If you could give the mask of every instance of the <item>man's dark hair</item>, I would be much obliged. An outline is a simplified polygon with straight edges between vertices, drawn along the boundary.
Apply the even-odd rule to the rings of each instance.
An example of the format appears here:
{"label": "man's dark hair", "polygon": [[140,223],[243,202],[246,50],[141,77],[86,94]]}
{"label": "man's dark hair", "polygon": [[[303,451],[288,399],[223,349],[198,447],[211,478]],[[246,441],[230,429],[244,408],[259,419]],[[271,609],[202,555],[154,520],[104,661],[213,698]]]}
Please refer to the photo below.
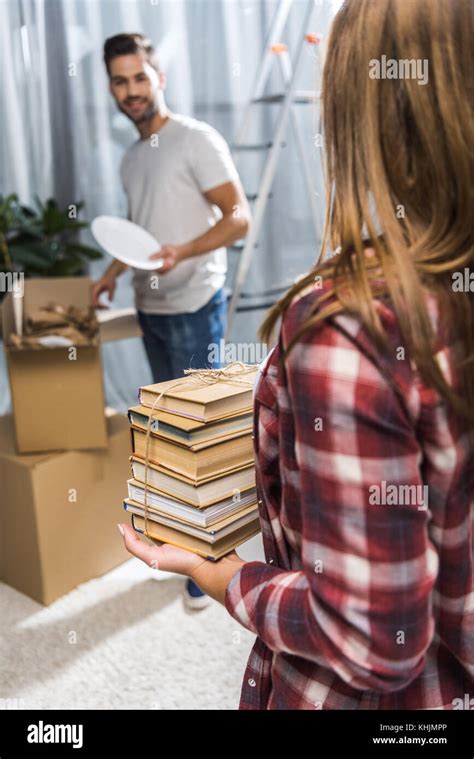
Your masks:
{"label": "man's dark hair", "polygon": [[157,54],[150,40],[142,35],[137,33],[121,33],[107,39],[104,44],[103,58],[108,73],[110,74],[109,64],[112,59],[119,56],[142,53],[145,55],[148,62],[156,71],[160,71]]}

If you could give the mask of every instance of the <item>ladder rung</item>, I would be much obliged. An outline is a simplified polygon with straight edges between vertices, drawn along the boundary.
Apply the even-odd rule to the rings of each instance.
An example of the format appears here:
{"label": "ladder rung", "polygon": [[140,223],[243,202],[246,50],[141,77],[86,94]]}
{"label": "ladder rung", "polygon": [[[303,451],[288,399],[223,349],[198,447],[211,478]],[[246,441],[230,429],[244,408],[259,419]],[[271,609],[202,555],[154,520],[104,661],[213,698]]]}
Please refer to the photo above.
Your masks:
{"label": "ladder rung", "polygon": [[[250,193],[245,195],[248,201],[254,201],[258,199],[258,193]],[[272,198],[273,197],[273,193],[271,191],[268,195],[268,198]]]}
{"label": "ladder rung", "polygon": [[[294,103],[313,103],[320,98],[320,93],[315,91],[302,91],[298,92],[295,92],[292,99]],[[279,93],[277,94],[267,95],[252,100],[252,103],[257,104],[275,104],[283,102],[286,96],[285,93]]]}
{"label": "ladder rung", "polygon": [[[262,151],[270,149],[273,145],[273,142],[265,142],[267,143],[251,144],[237,144],[231,147],[231,151]],[[286,144],[285,143],[281,143],[282,147]]]}
{"label": "ladder rung", "polygon": [[256,298],[257,297],[264,298],[286,292],[295,282],[291,282],[286,285],[280,286],[263,291],[257,293],[241,292],[240,297],[246,299]]}
{"label": "ladder rung", "polygon": [[[240,241],[226,248],[229,250],[234,251],[242,251],[244,248],[245,244],[243,241]],[[255,242],[253,248],[258,248],[259,246],[259,242]]]}
{"label": "ladder rung", "polygon": [[239,312],[246,312],[259,310],[268,309],[275,305],[273,301],[265,303],[245,306],[237,306],[236,311]]}
{"label": "ladder rung", "polygon": [[[273,295],[278,295],[283,292],[286,292],[293,283],[290,283],[284,287],[280,287],[257,293],[250,293],[242,292],[239,297],[245,299],[251,299],[255,297],[266,298]],[[246,311],[257,310],[265,308],[269,308],[274,305],[274,301],[261,304],[243,305],[237,307],[237,311]],[[230,300],[232,296],[232,290],[228,287],[224,287],[224,290],[227,300]]]}

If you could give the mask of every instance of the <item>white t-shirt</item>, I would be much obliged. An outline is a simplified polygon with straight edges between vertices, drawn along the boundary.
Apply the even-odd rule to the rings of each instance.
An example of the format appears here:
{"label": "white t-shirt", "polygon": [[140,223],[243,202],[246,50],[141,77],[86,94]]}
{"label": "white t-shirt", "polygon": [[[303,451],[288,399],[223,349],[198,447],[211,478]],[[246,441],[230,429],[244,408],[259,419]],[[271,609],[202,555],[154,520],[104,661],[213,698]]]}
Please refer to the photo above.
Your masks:
{"label": "white t-shirt", "polygon": [[[162,244],[182,244],[202,235],[223,216],[217,207],[208,203],[202,193],[239,177],[226,142],[217,130],[202,121],[177,114],[170,114],[169,118],[156,134],[144,140],[138,140],[128,149],[122,161],[120,174],[128,200],[130,219],[146,229]],[[219,249],[187,259],[165,274],[158,277],[158,289],[151,288],[151,277],[157,274],[133,268],[136,308],[146,313],[167,314],[196,311],[205,305],[216,291],[223,286],[227,267],[226,248]]]}

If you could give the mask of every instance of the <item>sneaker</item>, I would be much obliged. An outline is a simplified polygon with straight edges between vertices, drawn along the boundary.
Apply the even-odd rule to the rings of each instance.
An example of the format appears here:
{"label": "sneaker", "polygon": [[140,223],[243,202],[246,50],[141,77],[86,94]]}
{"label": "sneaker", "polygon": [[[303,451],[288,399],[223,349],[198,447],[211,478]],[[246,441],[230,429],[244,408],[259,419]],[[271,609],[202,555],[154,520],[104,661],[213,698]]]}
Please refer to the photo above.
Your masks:
{"label": "sneaker", "polygon": [[207,594],[203,593],[196,583],[192,579],[188,578],[186,582],[183,596],[185,605],[189,609],[195,610],[202,609],[208,606],[210,598]]}

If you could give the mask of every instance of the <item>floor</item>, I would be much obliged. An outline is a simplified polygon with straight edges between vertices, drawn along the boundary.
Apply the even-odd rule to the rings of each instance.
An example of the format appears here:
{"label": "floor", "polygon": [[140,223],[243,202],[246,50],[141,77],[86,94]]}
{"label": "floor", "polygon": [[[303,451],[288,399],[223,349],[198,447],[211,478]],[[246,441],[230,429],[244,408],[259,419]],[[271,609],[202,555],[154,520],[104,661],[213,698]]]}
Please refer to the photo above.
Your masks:
{"label": "floor", "polygon": [[[206,609],[194,613],[186,610],[181,599],[185,577],[152,570],[136,559],[132,558],[106,575],[83,584],[47,608],[0,582],[0,705],[29,709],[237,709],[244,669],[255,637],[231,617],[223,606],[212,600]],[[237,551],[248,560],[263,557],[258,536]]]}

